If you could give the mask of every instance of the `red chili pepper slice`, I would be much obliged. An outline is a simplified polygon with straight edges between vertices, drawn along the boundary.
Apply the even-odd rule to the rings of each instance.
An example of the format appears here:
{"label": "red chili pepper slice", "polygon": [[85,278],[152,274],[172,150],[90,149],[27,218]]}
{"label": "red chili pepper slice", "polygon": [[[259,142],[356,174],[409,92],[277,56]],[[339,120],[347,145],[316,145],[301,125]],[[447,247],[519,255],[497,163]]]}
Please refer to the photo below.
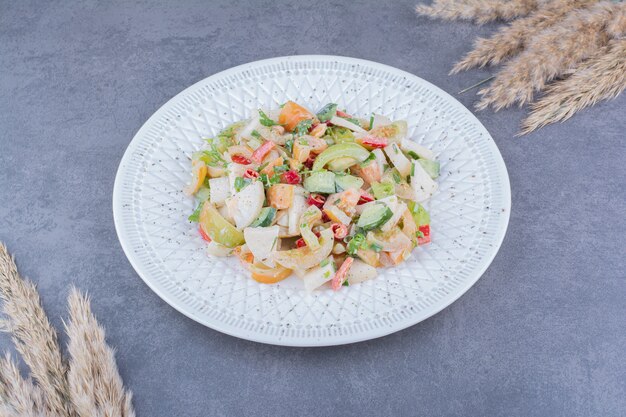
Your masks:
{"label": "red chili pepper slice", "polygon": [[299,184],[301,181],[301,177],[296,170],[291,170],[284,172],[281,176],[281,182],[288,184]]}
{"label": "red chili pepper slice", "polygon": [[303,163],[304,166],[310,169],[311,169],[317,156],[317,154],[311,153],[307,160]]}
{"label": "red chili pepper slice", "polygon": [[205,241],[210,242],[211,242],[211,239],[202,228],[203,227],[198,227],[199,232],[201,236]]}
{"label": "red chili pepper slice", "polygon": [[252,169],[246,169],[246,170],[243,175],[244,178],[253,179],[255,179],[259,177],[259,173],[256,171]]}
{"label": "red chili pepper slice", "polygon": [[347,273],[355,259],[351,257],[347,257],[337,271],[334,276],[332,280],[331,285],[332,289],[336,291],[340,289],[344,282],[347,278]]}
{"label": "red chili pepper slice", "polygon": [[369,202],[374,201],[374,197],[370,194],[364,191],[362,191],[358,202],[357,205],[360,205]]}
{"label": "red chili pepper slice", "polygon": [[418,237],[418,245],[420,245],[427,244],[431,242],[430,227],[430,225],[423,225],[418,227],[418,229],[423,235],[422,237]]}
{"label": "red chili pepper slice", "polygon": [[339,223],[333,223],[331,226],[331,230],[333,231],[335,239],[342,239],[346,237],[348,233],[348,229],[346,225]]}
{"label": "red chili pepper slice", "polygon": [[336,112],[337,117],[338,116],[344,118],[352,118],[352,116],[342,111],[338,110]]}
{"label": "red chili pepper slice", "polygon": [[261,163],[262,161],[269,152],[275,147],[275,143],[270,141],[267,141],[264,143],[258,148],[254,151],[251,157],[251,160],[257,163]]}
{"label": "red chili pepper slice", "polygon": [[295,243],[297,248],[301,248],[307,246],[306,243],[303,238],[299,238]]}
{"label": "red chili pepper slice", "polygon": [[249,159],[241,155],[232,155],[231,158],[234,163],[245,165],[249,165],[251,162]]}
{"label": "red chili pepper slice", "polygon": [[384,138],[372,136],[369,136],[361,140],[361,144],[366,147],[373,148],[383,148],[387,146],[388,142],[387,138]]}
{"label": "red chili pepper slice", "polygon": [[314,205],[319,208],[322,208],[327,198],[319,194],[311,193],[308,198],[307,200],[307,204],[310,205]]}

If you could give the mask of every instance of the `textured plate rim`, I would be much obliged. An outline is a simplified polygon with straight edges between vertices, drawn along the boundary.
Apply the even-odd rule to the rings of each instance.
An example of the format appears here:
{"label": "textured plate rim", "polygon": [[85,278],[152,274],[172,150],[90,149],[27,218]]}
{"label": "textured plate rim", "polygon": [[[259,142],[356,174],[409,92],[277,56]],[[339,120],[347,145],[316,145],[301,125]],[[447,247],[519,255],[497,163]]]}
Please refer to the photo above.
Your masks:
{"label": "textured plate rim", "polygon": [[[314,347],[333,346],[354,343],[379,338],[403,330],[429,318],[451,305],[471,288],[482,276],[498,253],[506,234],[510,218],[511,204],[510,182],[506,166],[496,143],[483,125],[470,110],[448,93],[431,83],[409,72],[384,64],[357,58],[329,55],[292,55],[259,60],[242,64],[216,73],[198,81],[180,92],[160,106],[141,127],[133,137],[120,161],[114,182],[112,204],[114,223],[119,242],[132,267],[149,288],[174,309],[193,320],[205,326],[228,335],[256,342],[275,345],[299,347]],[[493,248],[483,260],[482,266],[474,271],[472,276],[464,281],[455,291],[444,296],[439,302],[420,311],[420,314],[396,322],[393,326],[377,328],[356,334],[345,334],[332,336],[322,339],[317,339],[312,337],[279,339],[275,336],[246,331],[218,321],[209,320],[197,315],[194,309],[182,303],[172,295],[161,289],[140,266],[121,222],[122,197],[121,184],[126,164],[138,145],[139,139],[149,128],[151,124],[165,114],[170,106],[211,80],[228,76],[251,66],[263,66],[281,62],[294,60],[338,61],[358,65],[367,66],[404,76],[424,85],[447,101],[472,121],[483,135],[493,153],[497,173],[502,183],[502,190],[505,207],[504,215],[500,217],[500,226],[493,240]]]}

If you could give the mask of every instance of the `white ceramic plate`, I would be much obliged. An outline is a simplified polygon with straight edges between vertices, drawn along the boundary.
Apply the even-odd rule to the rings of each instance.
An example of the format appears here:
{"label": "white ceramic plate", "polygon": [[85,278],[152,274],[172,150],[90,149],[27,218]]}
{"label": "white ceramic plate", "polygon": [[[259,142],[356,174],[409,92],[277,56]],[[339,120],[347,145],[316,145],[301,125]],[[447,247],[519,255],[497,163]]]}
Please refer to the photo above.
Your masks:
{"label": "white ceramic plate", "polygon": [[[122,246],[132,265],[147,284],[163,299],[185,315],[209,327],[234,336],[270,344],[301,346],[337,345],[380,337],[420,322],[451,304],[475,283],[492,261],[504,237],[510,213],[510,187],[505,165],[494,141],[482,125],[466,108],[445,92],[412,74],[385,65],[357,59],[331,56],[292,56],[265,60],[239,66],[204,79],[180,93],[157,111],[136,134],[121,161],[114,186],[113,205],[115,225]],[[212,137],[228,124],[246,118],[259,107],[273,108],[289,99],[316,109],[329,102],[335,102],[352,114],[367,117],[373,112],[408,121],[410,137],[434,150],[441,164],[438,192],[431,201],[432,244],[416,249],[408,261],[394,268],[384,269],[375,280],[343,288],[337,293],[329,289],[307,294],[296,276],[275,285],[261,285],[252,280],[236,259],[208,257],[195,225],[188,222],[186,217],[194,210],[194,202],[180,191],[190,179],[190,154],[201,146],[202,137]]]}

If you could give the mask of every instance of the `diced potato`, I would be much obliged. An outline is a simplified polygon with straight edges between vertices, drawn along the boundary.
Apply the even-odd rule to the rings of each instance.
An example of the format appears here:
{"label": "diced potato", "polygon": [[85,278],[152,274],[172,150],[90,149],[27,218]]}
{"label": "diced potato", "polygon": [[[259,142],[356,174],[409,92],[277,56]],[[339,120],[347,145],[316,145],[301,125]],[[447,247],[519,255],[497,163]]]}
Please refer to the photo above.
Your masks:
{"label": "diced potato", "polygon": [[385,169],[384,167],[387,162],[387,161],[382,149],[375,149],[371,152],[375,155],[375,160],[379,168],[382,177],[382,173],[386,170]]}
{"label": "diced potato", "polygon": [[373,279],[377,276],[376,268],[356,258],[351,267],[348,271],[347,276],[347,280],[350,285],[356,284],[362,282]]}
{"label": "diced potato", "polygon": [[263,184],[259,181],[253,181],[234,196],[234,212],[233,216],[238,229],[243,229],[252,223],[259,215],[263,206],[265,197]]}
{"label": "diced potato", "polygon": [[399,172],[402,177],[406,178],[411,172],[411,163],[407,157],[403,154],[399,147],[396,143],[393,143],[384,148],[385,153],[390,160]]}
{"label": "diced potato", "polygon": [[416,198],[414,200],[421,203],[429,199],[434,193],[437,189],[438,185],[437,184],[424,169],[420,163],[414,163],[413,171],[413,175],[410,181],[411,186],[415,192]]}
{"label": "diced potato", "polygon": [[220,177],[218,178],[213,178],[209,179],[210,195],[210,202],[218,207],[223,205],[227,198],[231,196],[229,181],[228,177]]}
{"label": "diced potato", "polygon": [[330,257],[326,258],[324,266],[319,266],[315,267],[308,271],[301,277],[303,281],[306,290],[310,292],[316,289],[333,278],[335,271],[334,260]]}
{"label": "diced potato", "polygon": [[295,188],[294,185],[286,184],[275,184],[270,187],[267,192],[267,198],[270,205],[271,206],[277,209],[288,209],[291,205],[293,201]]}
{"label": "diced potato", "polygon": [[248,247],[254,256],[255,260],[273,268],[275,264],[272,258],[273,253],[277,250],[278,237],[279,233],[279,226],[275,225],[276,226],[264,227],[246,227],[243,232]]}

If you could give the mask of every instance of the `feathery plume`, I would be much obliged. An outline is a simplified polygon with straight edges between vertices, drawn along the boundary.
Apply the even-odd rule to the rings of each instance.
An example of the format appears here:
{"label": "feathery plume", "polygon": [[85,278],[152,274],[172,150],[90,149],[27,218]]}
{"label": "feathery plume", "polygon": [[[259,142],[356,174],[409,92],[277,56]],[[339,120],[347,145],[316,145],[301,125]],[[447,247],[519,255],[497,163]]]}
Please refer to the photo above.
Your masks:
{"label": "feathery plume", "polygon": [[21,377],[18,367],[9,354],[0,360],[0,403],[4,408],[4,413],[9,415],[13,414],[21,417],[44,417],[51,416],[45,406],[43,395],[40,389],[34,385],[30,379],[26,380]]}
{"label": "feathery plume", "polygon": [[438,18],[446,20],[472,20],[479,24],[483,24],[497,20],[509,20],[526,15],[535,9],[547,0],[466,0],[462,1],[452,0],[437,0],[431,5],[426,5],[420,4],[415,7],[416,13],[422,15],[432,18]]}
{"label": "feathery plume", "polygon": [[106,345],[104,329],[100,326],[91,311],[89,299],[80,294],[77,289],[73,288],[68,298],[68,306],[71,320],[66,325],[66,330],[70,340],[68,350],[71,357],[68,377],[72,402],[79,416],[84,417],[99,416],[112,417],[116,416],[125,417],[135,417],[131,402],[131,393],[125,390],[115,362],[113,350]]}
{"label": "feathery plume", "polygon": [[531,106],[531,113],[523,122],[520,135],[526,134],[546,125],[568,119],[580,110],[593,105],[599,101],[614,98],[626,89],[626,39],[618,40],[610,40],[608,45],[602,48],[591,58],[581,63],[570,77],[548,86],[545,96]]}
{"label": "feathery plume", "polygon": [[38,293],[33,283],[22,278],[19,274],[13,258],[9,254],[5,245],[0,242],[0,295],[4,301],[4,313],[9,317],[9,326],[16,349],[30,368],[32,375],[38,383],[46,399],[46,407],[50,410],[50,414],[66,417],[72,416],[69,400],[69,391],[66,376],[66,367],[63,361],[56,333],[49,321],[42,307]]}
{"label": "feathery plume", "polygon": [[548,82],[570,70],[578,63],[594,54],[596,50],[606,44],[610,38],[604,29],[619,8],[626,7],[626,2],[622,5],[606,1],[594,5],[590,9],[573,11],[559,24],[545,30],[531,39],[527,49],[507,63],[497,75],[491,85],[477,92],[482,98],[475,108],[480,110],[492,106],[496,111],[518,102],[520,106],[532,100],[534,92],[542,90]]}
{"label": "feathery plume", "polygon": [[489,38],[478,38],[475,43],[474,49],[467,54],[454,67],[449,74],[453,74],[473,68],[499,64],[504,60],[519,53],[530,39],[542,30],[556,24],[566,15],[573,10],[586,7],[600,0],[554,0],[542,6],[527,17],[521,18],[514,21],[507,26],[502,28],[494,35]]}

